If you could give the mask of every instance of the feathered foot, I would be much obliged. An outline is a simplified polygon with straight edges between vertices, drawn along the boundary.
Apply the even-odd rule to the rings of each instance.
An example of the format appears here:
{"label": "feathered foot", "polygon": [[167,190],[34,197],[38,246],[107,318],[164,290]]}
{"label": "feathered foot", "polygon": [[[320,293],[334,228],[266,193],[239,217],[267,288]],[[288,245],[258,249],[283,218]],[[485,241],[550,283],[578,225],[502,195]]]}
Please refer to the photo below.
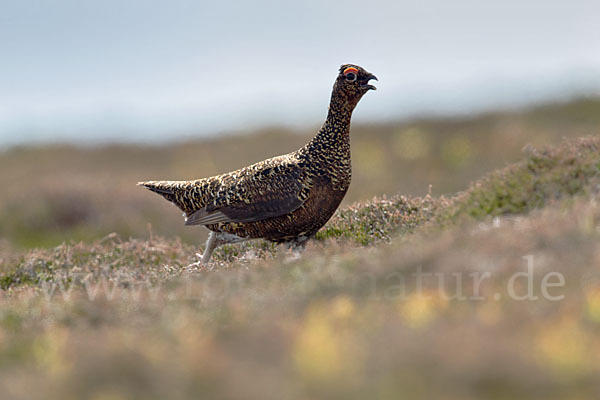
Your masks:
{"label": "feathered foot", "polygon": [[197,253],[196,252],[196,256],[200,258],[197,262],[190,265],[193,266],[198,266],[202,265],[207,266],[215,249],[220,246],[225,244],[229,244],[238,243],[247,240],[238,236],[226,233],[218,232],[213,232],[211,231],[207,240],[203,254]]}
{"label": "feathered foot", "polygon": [[287,242],[287,247],[289,254],[285,259],[285,261],[289,262],[297,260],[301,258],[301,254],[305,249],[307,243],[309,239],[308,237],[302,236],[288,243]]}

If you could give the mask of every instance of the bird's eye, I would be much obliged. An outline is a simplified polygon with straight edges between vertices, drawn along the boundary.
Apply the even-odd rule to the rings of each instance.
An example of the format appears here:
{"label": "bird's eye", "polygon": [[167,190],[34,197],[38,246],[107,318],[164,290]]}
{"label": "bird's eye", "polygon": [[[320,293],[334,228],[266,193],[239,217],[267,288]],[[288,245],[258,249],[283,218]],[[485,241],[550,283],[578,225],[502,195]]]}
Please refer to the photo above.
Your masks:
{"label": "bird's eye", "polygon": [[349,67],[345,69],[343,73],[347,81],[352,82],[356,81],[357,77],[358,71],[356,68],[352,67]]}

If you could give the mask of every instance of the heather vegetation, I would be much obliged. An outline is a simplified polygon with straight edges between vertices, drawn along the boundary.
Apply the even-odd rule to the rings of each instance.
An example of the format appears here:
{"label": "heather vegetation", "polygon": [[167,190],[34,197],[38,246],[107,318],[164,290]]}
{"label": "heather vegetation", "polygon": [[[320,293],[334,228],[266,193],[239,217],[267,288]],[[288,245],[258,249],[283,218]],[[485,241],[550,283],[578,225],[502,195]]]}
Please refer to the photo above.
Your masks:
{"label": "heather vegetation", "polygon": [[[219,248],[209,268],[196,263],[198,248],[165,219],[181,223],[177,210],[142,191],[138,194],[127,186],[143,168],[132,165],[153,158],[158,150],[120,147],[84,150],[67,148],[10,150],[0,158],[2,177],[14,191],[1,193],[3,241],[0,248],[0,391],[5,399],[182,399],[186,398],[285,399],[443,398],[447,399],[598,398],[600,366],[600,206],[596,199],[600,174],[600,139],[592,136],[600,126],[600,103],[592,100],[465,119],[425,121],[357,129],[359,146],[353,149],[357,177],[349,200],[300,255],[260,241]],[[165,159],[148,164],[145,174],[197,176],[194,165],[209,162],[196,153],[221,154],[235,141],[231,138],[202,145],[188,144],[166,149]],[[8,183],[7,171],[19,171],[18,166],[47,162],[57,156],[56,176],[41,175],[48,185],[38,192],[28,179]],[[412,147],[417,155],[391,156],[394,146]],[[277,135],[269,133],[259,140],[277,147]],[[97,168],[108,153],[113,157],[103,173]],[[114,191],[105,192],[111,173],[116,178]],[[38,223],[39,237],[22,222]],[[379,170],[380,181],[359,168]],[[53,241],[72,234],[74,239],[54,246]],[[364,193],[399,193],[403,193],[369,198]],[[190,159],[180,160],[176,155],[189,150]],[[68,209],[81,214],[73,223]],[[36,170],[28,166],[20,179]]]}
{"label": "heather vegetation", "polygon": [[[193,244],[203,242],[206,236],[197,229],[183,226],[179,210],[163,200],[134,185],[138,181],[156,179],[190,179],[208,176],[245,166],[268,157],[293,151],[303,145],[316,132],[316,128],[296,132],[276,128],[247,135],[226,135],[215,139],[172,144],[156,146],[113,145],[100,147],[78,148],[62,145],[9,149],[0,154],[0,236],[6,244],[17,248],[50,247],[71,240],[96,240],[114,232],[124,237],[148,237],[149,225],[156,235],[181,238],[184,243]],[[386,195],[424,196],[429,193],[434,196],[451,195],[466,188],[489,172],[520,160],[525,146],[540,148],[548,144],[558,144],[564,138],[574,138],[596,134],[600,121],[600,99],[585,99],[563,104],[554,104],[526,110],[499,112],[463,118],[424,118],[395,123],[390,122],[376,125],[352,125],[352,144],[353,178],[344,206]]]}

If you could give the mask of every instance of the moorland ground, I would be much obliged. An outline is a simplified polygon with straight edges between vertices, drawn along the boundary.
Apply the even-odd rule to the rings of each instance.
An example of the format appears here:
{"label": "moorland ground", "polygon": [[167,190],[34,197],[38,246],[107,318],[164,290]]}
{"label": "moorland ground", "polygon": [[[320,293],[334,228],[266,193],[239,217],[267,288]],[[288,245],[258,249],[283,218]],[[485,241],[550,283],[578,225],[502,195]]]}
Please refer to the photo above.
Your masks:
{"label": "moorland ground", "polygon": [[[600,179],[600,101],[582,100],[565,104],[466,118],[426,120],[353,129],[354,181],[346,203],[300,256],[260,241],[220,248],[211,267],[195,265],[198,235],[183,230],[178,210],[162,200],[130,184],[140,179],[205,176],[261,159],[265,152],[281,153],[305,141],[303,134],[264,132],[256,136],[175,145],[164,148],[121,146],[87,149],[67,147],[12,149],[0,156],[2,240],[0,251],[0,389],[3,399],[174,399],[195,398],[276,399],[429,398],[462,399],[566,398],[595,399],[600,393],[600,206],[597,200]],[[227,153],[240,165],[223,164]]]}
{"label": "moorland ground", "polygon": [[[273,156],[290,152],[305,144],[319,127],[295,132],[276,128],[243,135],[222,135],[218,138],[152,146],[122,145],[83,148],[64,145],[14,148],[0,152],[0,237],[4,246],[11,245],[17,248],[46,247],[72,240],[95,240],[114,232],[123,237],[148,237],[150,223],[153,234],[168,237],[179,236],[184,243],[194,244],[203,243],[205,235],[202,229],[183,226],[180,211],[164,200],[135,185],[140,180],[193,179],[230,171]],[[351,130],[353,172],[352,183],[343,205],[348,205],[377,196],[401,194],[412,196],[454,194],[492,170],[516,161],[523,156],[523,148],[528,145],[535,147],[558,143],[564,138],[573,138],[594,134],[600,124],[600,99],[582,99],[562,104],[553,104],[522,110],[489,113],[482,115],[446,118],[417,118],[403,122],[390,122],[377,125],[353,125]]]}

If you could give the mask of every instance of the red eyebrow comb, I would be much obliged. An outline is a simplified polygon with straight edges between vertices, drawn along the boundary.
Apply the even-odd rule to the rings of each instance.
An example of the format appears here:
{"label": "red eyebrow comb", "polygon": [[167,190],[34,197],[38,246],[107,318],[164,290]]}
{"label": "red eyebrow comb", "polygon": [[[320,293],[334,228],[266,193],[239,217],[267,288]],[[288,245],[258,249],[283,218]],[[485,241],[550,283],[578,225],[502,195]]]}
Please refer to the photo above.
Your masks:
{"label": "red eyebrow comb", "polygon": [[358,70],[356,68],[352,67],[347,67],[343,72],[344,75],[346,75],[350,73],[358,74]]}

